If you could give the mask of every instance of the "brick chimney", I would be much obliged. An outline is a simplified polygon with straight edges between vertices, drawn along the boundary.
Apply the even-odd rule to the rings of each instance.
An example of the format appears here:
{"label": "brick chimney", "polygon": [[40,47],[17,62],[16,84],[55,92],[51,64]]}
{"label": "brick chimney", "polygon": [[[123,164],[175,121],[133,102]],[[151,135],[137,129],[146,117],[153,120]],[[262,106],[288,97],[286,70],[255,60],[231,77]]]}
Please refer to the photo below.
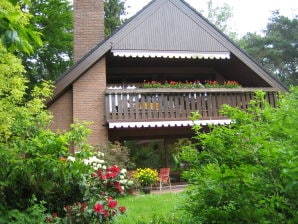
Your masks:
{"label": "brick chimney", "polygon": [[101,41],[104,39],[104,4],[103,0],[74,0],[73,6],[74,8],[74,61],[76,62],[84,56],[88,52],[93,48]]}

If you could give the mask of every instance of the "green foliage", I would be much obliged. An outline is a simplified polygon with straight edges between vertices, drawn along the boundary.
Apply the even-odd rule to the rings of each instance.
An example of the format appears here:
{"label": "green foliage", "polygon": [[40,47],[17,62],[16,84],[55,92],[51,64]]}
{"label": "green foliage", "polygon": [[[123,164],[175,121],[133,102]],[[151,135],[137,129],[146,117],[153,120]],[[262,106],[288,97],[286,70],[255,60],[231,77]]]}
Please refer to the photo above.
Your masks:
{"label": "green foliage", "polygon": [[105,35],[107,36],[109,35],[117,28],[123,23],[123,21],[120,17],[126,13],[125,8],[125,1],[121,0],[104,0],[105,21]]}
{"label": "green foliage", "polygon": [[150,141],[145,141],[144,145],[137,141],[127,141],[124,145],[130,149],[130,161],[132,165],[127,167],[129,169],[135,169],[135,167],[142,168],[148,167],[153,168],[159,168],[162,166],[162,162],[161,157],[162,159],[163,146],[163,142],[162,142],[158,140],[148,140]]}
{"label": "green foliage", "polygon": [[298,45],[297,41],[298,37],[298,17],[291,19],[284,16],[279,15],[278,11],[272,13],[272,15],[267,26],[262,35],[259,35],[255,33],[249,33],[242,38],[239,42],[239,45],[243,48],[250,54],[271,73],[284,83],[288,85],[297,85],[298,83],[297,63],[298,53],[297,47]]}
{"label": "green foliage", "polygon": [[[24,65],[27,72],[26,75],[32,85],[40,82],[43,80],[55,80],[65,72],[73,63],[73,22],[72,5],[71,1],[65,0],[31,0],[30,4],[26,4],[23,8],[25,7],[31,15],[30,20],[31,28],[34,29],[43,34],[41,38],[44,43],[44,46],[33,44],[35,48],[34,53],[29,56],[25,54],[18,54],[22,59]],[[123,21],[119,17],[125,14],[125,10],[124,1],[120,0],[107,0],[104,2],[105,14],[105,34],[108,35],[112,33],[115,29],[121,25]]]}
{"label": "green foliage", "polygon": [[72,65],[73,43],[73,37],[72,6],[69,0],[31,0],[31,4],[26,6],[28,12],[32,15],[30,20],[31,26],[38,30],[42,35],[43,46],[35,46],[35,52],[29,56],[27,55],[20,55],[27,72],[26,75],[32,84],[38,83],[42,80],[55,80]]}
{"label": "green foliage", "polygon": [[2,0],[0,3],[0,34],[1,42],[5,47],[5,48],[11,52],[15,52],[16,51],[20,52],[24,52],[28,54],[33,52],[33,45],[41,46],[42,42],[40,38],[40,33],[38,32],[30,26],[30,14],[21,10],[21,2],[15,2],[7,0]]}
{"label": "green foliage", "polygon": [[109,143],[105,145],[101,145],[94,149],[96,151],[102,152],[104,154],[103,158],[107,163],[110,166],[117,164],[119,166],[123,168],[126,168],[135,167],[135,165],[132,161],[131,163],[129,155],[130,153],[130,149],[127,147],[123,146],[118,142],[114,142],[116,143]]}
{"label": "green foliage", "polygon": [[46,210],[43,202],[39,203],[37,203],[37,199],[33,196],[30,202],[30,205],[25,211],[21,212],[20,211],[16,209],[8,210],[8,211],[2,206],[0,206],[0,224],[4,224],[8,223],[13,224],[38,224],[42,223],[46,220],[46,216],[45,214]]}
{"label": "green foliage", "polygon": [[231,31],[231,30],[228,24],[230,19],[233,17],[233,11],[231,7],[228,4],[224,3],[224,4],[220,6],[214,7],[213,2],[212,0],[208,0],[207,3],[207,10],[206,12],[202,11],[202,12],[212,24],[213,24],[224,33],[233,39],[236,39],[236,33]]}
{"label": "green foliage", "polygon": [[231,118],[232,122],[230,126],[214,126],[209,133],[200,133],[198,128],[195,136],[202,148],[201,152],[195,151],[196,145],[191,146],[180,155],[191,164],[190,170],[183,174],[191,184],[188,193],[188,198],[185,204],[185,211],[191,214],[194,223],[296,223],[298,219],[298,208],[297,197],[298,181],[297,177],[298,153],[297,143],[298,139],[297,121],[298,117],[297,111],[298,107],[298,88],[281,98],[277,108],[273,108],[264,101],[264,93],[260,92],[256,93],[256,99],[250,102],[249,109],[245,111],[227,106],[223,107],[223,113]]}
{"label": "green foliage", "polygon": [[51,94],[51,86],[47,83],[43,83],[36,87],[27,95],[26,88],[27,81],[23,75],[24,71],[20,61],[14,55],[10,53],[0,43],[0,151],[1,168],[0,173],[0,204],[7,209],[15,209],[26,210],[29,204],[28,203],[34,193],[39,201],[43,200],[47,201],[46,207],[53,211],[63,210],[63,204],[69,201],[74,201],[76,197],[80,197],[79,185],[82,171],[86,172],[86,166],[63,163],[59,158],[68,153],[70,145],[74,144],[78,150],[88,150],[87,138],[88,132],[85,126],[79,124],[73,125],[71,131],[64,133],[54,133],[49,129],[51,116],[45,108],[44,102]]}

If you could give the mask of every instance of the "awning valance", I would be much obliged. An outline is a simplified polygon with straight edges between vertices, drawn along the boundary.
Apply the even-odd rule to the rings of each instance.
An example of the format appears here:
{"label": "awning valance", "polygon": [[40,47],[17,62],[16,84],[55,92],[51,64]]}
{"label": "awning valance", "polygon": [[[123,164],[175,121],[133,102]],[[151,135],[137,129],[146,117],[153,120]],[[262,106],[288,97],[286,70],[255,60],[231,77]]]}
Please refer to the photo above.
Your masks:
{"label": "awning valance", "polygon": [[136,57],[143,58],[141,57],[148,58],[178,58],[199,59],[230,59],[230,52],[199,52],[179,51],[146,51],[126,50],[114,50],[110,51],[112,52],[114,56],[125,57]]}
{"label": "awning valance", "polygon": [[202,120],[194,121],[194,122],[189,120],[185,121],[165,121],[145,122],[110,122],[108,125],[110,129],[117,128],[142,128],[171,127],[184,127],[193,126],[194,124],[199,125],[205,126],[208,125],[223,125],[230,124],[232,120],[228,119],[221,119],[217,120]]}

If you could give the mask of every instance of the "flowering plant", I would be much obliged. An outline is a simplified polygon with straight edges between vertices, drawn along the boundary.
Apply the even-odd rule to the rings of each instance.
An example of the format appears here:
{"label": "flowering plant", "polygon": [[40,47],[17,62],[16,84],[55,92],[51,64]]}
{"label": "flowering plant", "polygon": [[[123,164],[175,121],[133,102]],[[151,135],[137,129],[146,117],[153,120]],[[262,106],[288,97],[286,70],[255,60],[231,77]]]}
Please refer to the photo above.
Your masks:
{"label": "flowering plant", "polygon": [[235,88],[240,87],[239,83],[235,81],[225,81],[223,85],[225,88]]}
{"label": "flowering plant", "polygon": [[143,88],[177,88],[181,89],[192,88],[235,88],[240,87],[240,84],[238,82],[234,81],[226,81],[222,84],[221,84],[217,81],[205,80],[205,84],[200,83],[200,81],[198,80],[194,81],[190,81],[186,80],[185,82],[169,81],[160,82],[156,81],[148,81],[144,80],[143,84]]}
{"label": "flowering plant", "polygon": [[216,88],[220,87],[220,85],[218,81],[205,80],[205,85],[204,86],[208,88]]}
{"label": "flowering plant", "polygon": [[204,86],[198,80],[196,81],[190,82],[186,80],[186,82],[168,81],[161,82],[155,81],[148,81],[144,80],[143,87],[144,88],[201,88]]}
{"label": "flowering plant", "polygon": [[77,202],[70,206],[70,205],[65,207],[66,216],[64,220],[67,223],[106,223],[111,220],[117,215],[125,212],[126,208],[123,206],[118,207],[118,202],[111,197],[110,196],[106,196],[101,199],[101,200],[90,203],[91,204]]}
{"label": "flowering plant", "polygon": [[148,186],[154,184],[157,180],[158,182],[158,172],[156,170],[149,168],[138,168],[136,172],[134,173],[133,177],[143,186]]}
{"label": "flowering plant", "polygon": [[[127,173],[126,169],[121,169],[117,166],[115,165],[104,169],[99,169],[92,173],[90,178],[89,181],[90,190],[88,193],[92,195],[96,194],[107,195],[115,197],[124,194],[126,190],[131,188],[133,184],[133,181],[127,179]],[[87,197],[88,195],[84,196]]]}
{"label": "flowering plant", "polygon": [[[127,170],[119,167],[115,165],[108,167],[106,162],[99,158],[104,156],[104,153],[99,152],[93,156],[83,160],[84,164],[93,168],[91,174],[87,176],[86,180],[88,181],[88,185],[91,190],[87,191],[89,195],[90,194],[100,194],[104,193],[105,195],[109,195],[114,197],[125,193],[125,191],[131,188],[133,184],[133,181],[128,179],[127,174]],[[74,162],[76,158],[72,157],[68,157],[67,160]],[[87,195],[84,196],[87,197]]]}
{"label": "flowering plant", "polygon": [[92,154],[87,158],[80,158],[81,155],[77,154],[73,156],[66,157],[68,158],[62,161],[76,165],[81,164],[81,165],[89,168],[87,173],[83,175],[83,180],[81,184],[81,190],[84,192],[81,201],[74,203],[74,204],[65,206],[66,215],[62,218],[58,217],[55,213],[46,219],[46,222],[55,223],[73,223],[95,223],[109,223],[116,215],[124,213],[127,209],[124,207],[119,207],[117,201],[112,198],[125,194],[125,190],[130,188],[133,182],[127,178],[127,171],[115,165],[108,167],[106,161],[100,158],[104,156],[100,151],[96,154]]}

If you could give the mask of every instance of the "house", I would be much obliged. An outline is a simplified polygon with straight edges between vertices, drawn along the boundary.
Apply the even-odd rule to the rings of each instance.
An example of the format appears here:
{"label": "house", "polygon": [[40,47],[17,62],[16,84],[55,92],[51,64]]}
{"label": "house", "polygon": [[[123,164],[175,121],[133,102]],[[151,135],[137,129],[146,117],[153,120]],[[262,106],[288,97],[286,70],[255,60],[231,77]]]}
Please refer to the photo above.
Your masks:
{"label": "house", "polygon": [[[173,139],[181,137],[188,137],[192,135],[191,128],[192,122],[188,119],[192,111],[199,111],[203,117],[197,122],[203,125],[214,124],[227,124],[231,121],[223,116],[218,112],[222,104],[228,104],[245,109],[249,100],[253,97],[255,90],[265,90],[267,99],[274,106],[277,91],[285,92],[286,88],[268,73],[258,64],[190,6],[182,0],[153,0],[137,14],[111,35],[104,39],[104,16],[103,1],[95,0],[74,0],[74,52],[76,64],[69,70],[56,82],[54,96],[48,103],[48,107],[54,116],[53,129],[68,130],[70,124],[77,120],[82,121],[92,121],[90,141],[94,145],[116,140],[122,141],[128,139]],[[220,82],[235,80],[240,84],[242,88],[186,88],[182,89],[162,88],[145,89],[140,87],[144,80],[160,82],[179,81],[190,82],[210,80]]]}

